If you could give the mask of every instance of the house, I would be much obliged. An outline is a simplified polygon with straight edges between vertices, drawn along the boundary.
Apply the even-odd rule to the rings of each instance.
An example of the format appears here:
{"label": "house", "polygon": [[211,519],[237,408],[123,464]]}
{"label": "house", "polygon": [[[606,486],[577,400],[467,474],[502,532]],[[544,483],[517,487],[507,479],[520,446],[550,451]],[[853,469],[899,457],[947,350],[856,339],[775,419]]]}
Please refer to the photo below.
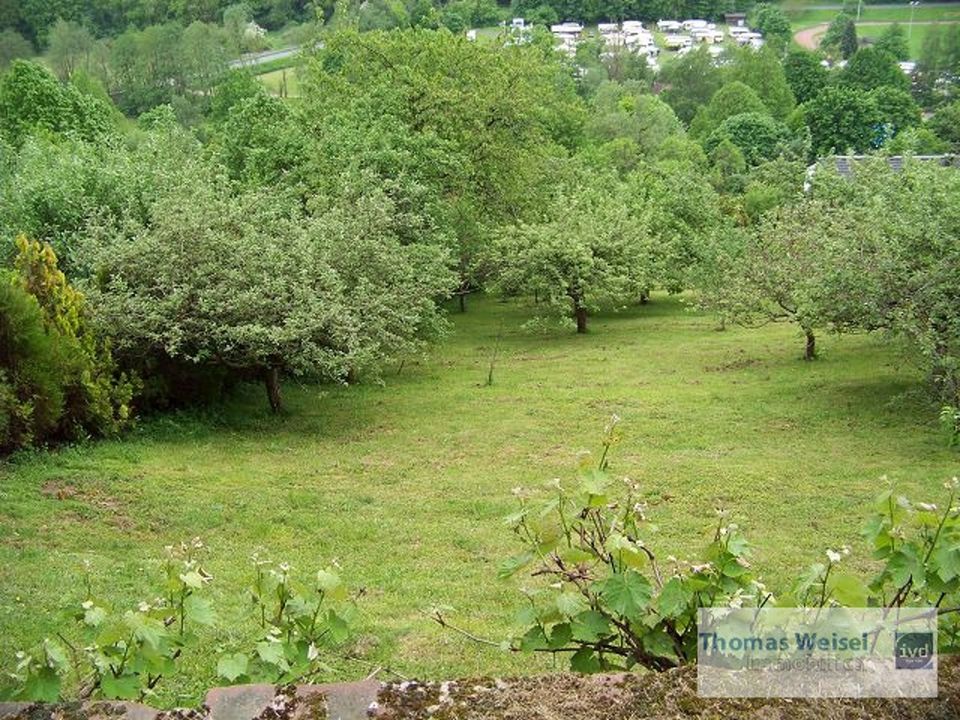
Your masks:
{"label": "house", "polygon": [[732,28],[735,27],[742,27],[746,25],[746,13],[741,13],[732,12],[730,13],[724,13],[724,20],[726,24]]}
{"label": "house", "polygon": [[[820,159],[818,163],[808,166],[804,186],[804,192],[809,192],[817,169],[821,166],[833,167],[840,176],[849,179],[855,175],[856,164],[869,160],[878,158],[880,156],[868,155],[836,155]],[[935,163],[945,167],[954,167],[960,169],[960,155],[947,154],[939,155],[917,155],[908,157],[914,161]],[[890,168],[896,172],[901,171],[908,156],[888,156],[885,159]]]}

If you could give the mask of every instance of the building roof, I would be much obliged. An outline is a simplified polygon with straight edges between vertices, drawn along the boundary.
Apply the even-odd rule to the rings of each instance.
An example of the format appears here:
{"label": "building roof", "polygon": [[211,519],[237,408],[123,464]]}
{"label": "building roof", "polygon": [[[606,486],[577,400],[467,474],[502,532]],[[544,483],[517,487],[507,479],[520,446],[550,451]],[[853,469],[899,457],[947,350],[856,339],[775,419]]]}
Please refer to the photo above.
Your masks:
{"label": "building roof", "polygon": [[[803,191],[808,192],[817,169],[822,164],[832,165],[839,175],[848,179],[853,177],[856,164],[867,160],[876,159],[884,156],[872,155],[835,155],[820,159],[816,164],[808,166]],[[960,169],[960,155],[950,154],[943,154],[939,155],[886,156],[885,159],[890,168],[897,172],[901,171],[907,159],[923,162],[933,162],[945,167],[954,167]]]}
{"label": "building roof", "polygon": [[[838,173],[845,177],[851,177],[856,163],[876,157],[869,155],[838,155],[831,158]],[[960,168],[960,156],[948,154],[940,155],[919,155],[909,156],[914,160],[924,162],[933,162],[945,166],[952,166]],[[899,156],[887,156],[886,161],[893,170],[899,172],[903,167],[906,157]]]}

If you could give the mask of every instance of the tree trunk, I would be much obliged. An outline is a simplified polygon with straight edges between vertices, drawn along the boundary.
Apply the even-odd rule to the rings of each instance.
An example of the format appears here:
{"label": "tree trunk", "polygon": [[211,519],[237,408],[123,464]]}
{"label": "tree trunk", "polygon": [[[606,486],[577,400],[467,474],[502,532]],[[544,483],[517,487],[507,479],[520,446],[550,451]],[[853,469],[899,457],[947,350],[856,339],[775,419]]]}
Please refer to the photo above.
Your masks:
{"label": "tree trunk", "polygon": [[279,368],[275,366],[266,369],[264,373],[264,380],[268,399],[272,412],[276,414],[282,410],[282,406]]}
{"label": "tree trunk", "polygon": [[461,313],[466,313],[465,298],[465,292],[460,292],[458,296],[459,304],[459,309]]}
{"label": "tree trunk", "polygon": [[812,330],[804,328],[804,330],[806,341],[804,359],[808,361],[816,359],[816,339]]}
{"label": "tree trunk", "polygon": [[575,320],[576,318],[577,333],[583,334],[587,332],[587,311],[580,301],[575,298],[573,300]]}
{"label": "tree trunk", "polygon": [[645,290],[641,292],[640,297],[640,304],[647,304],[649,300],[649,290]]}

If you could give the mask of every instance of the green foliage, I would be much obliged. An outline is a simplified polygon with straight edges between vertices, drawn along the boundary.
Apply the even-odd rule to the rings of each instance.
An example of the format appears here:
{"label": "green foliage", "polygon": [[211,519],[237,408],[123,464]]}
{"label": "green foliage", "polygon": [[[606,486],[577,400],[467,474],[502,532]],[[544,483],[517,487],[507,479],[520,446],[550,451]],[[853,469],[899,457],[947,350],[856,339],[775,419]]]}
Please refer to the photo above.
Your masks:
{"label": "green foliage", "polygon": [[243,100],[255,98],[264,94],[264,88],[249,71],[238,69],[229,71],[213,88],[213,95],[208,110],[208,117],[215,123],[221,123],[226,120],[231,109]]}
{"label": "green foliage", "polygon": [[0,271],[0,452],[7,452],[28,445],[53,433],[62,414],[64,397],[59,377],[59,351],[54,337],[48,335],[43,314],[35,298],[23,289],[18,277],[7,271]]}
{"label": "green foliage", "polygon": [[11,62],[16,59],[27,59],[34,55],[34,49],[31,43],[15,30],[7,28],[0,31],[0,72],[6,69]]}
{"label": "green foliage", "polygon": [[716,147],[727,140],[740,150],[747,164],[754,165],[773,158],[780,154],[791,138],[791,134],[786,126],[766,114],[748,112],[731,116],[722,122],[706,139],[704,145],[706,151],[711,154]]}
{"label": "green foliage", "polygon": [[627,179],[627,204],[636,223],[642,227],[649,240],[642,249],[645,258],[648,287],[664,288],[670,292],[679,292],[694,286],[693,269],[700,263],[704,238],[723,222],[716,193],[710,184],[702,157],[695,161],[677,158],[668,158],[655,163],[642,163]]}
{"label": "green foliage", "polygon": [[727,320],[749,326],[781,321],[797,323],[805,339],[804,357],[810,361],[816,354],[814,330],[825,322],[823,318],[824,309],[832,300],[823,281],[823,274],[837,269],[824,263],[824,259],[831,251],[830,243],[856,237],[856,219],[835,212],[827,205],[807,201],[774,209],[767,204],[753,213],[762,221],[754,227],[718,237],[715,255],[711,261],[724,270],[719,274],[708,277],[703,284],[702,302]]}
{"label": "green foliage", "polygon": [[955,153],[960,147],[960,100],[938,109],[928,121],[927,127],[940,138],[950,144]]}
{"label": "green foliage", "polygon": [[203,547],[198,538],[177,547],[168,547],[162,586],[156,598],[139,604],[135,610],[115,611],[106,600],[94,596],[92,584],[87,577],[85,598],[74,614],[76,632],[64,628],[56,641],[48,639],[32,650],[19,653],[15,676],[20,684],[15,696],[22,700],[52,702],[72,696],[113,700],[141,700],[154,693],[159,681],[177,673],[177,664],[184,652],[195,647],[198,641],[193,627],[213,625],[215,618],[211,605],[200,593],[212,578],[200,565],[198,556]]}
{"label": "green foliage", "polygon": [[737,52],[729,69],[729,80],[740,81],[753,89],[774,117],[781,120],[787,117],[795,105],[795,100],[779,56],[770,48],[765,46],[757,50],[743,48]]}
{"label": "green foliage", "polygon": [[701,107],[691,122],[689,130],[691,136],[700,139],[704,139],[729,117],[745,113],[769,114],[769,110],[753,89],[738,80],[723,85],[714,95],[708,104]]}
{"label": "green foliage", "polygon": [[263,635],[249,653],[238,652],[222,654],[217,663],[217,675],[230,683],[264,682],[274,684],[315,681],[317,676],[329,670],[321,659],[321,647],[340,644],[346,640],[355,614],[355,608],[336,570],[332,568],[320,569],[311,585],[305,588],[295,581],[292,568],[286,563],[273,564],[254,554],[253,559],[255,577],[249,589],[253,613],[257,618]]}
{"label": "green foliage", "polygon": [[94,47],[95,40],[88,29],[76,23],[58,19],[49,31],[48,42],[47,59],[59,78],[64,81],[68,80],[72,75],[86,63]]}
{"label": "green foliage", "polygon": [[895,137],[884,144],[884,150],[892,155],[937,155],[951,152],[951,146],[932,132],[928,127],[909,127],[897,133]]}
{"label": "green foliage", "polygon": [[[107,599],[96,596],[89,574],[84,578],[85,597],[72,614],[73,626],[58,629],[57,640],[47,639],[31,650],[17,653],[15,698],[22,700],[52,702],[75,697],[141,701],[155,694],[160,681],[177,677],[186,654],[197,649],[201,642],[196,628],[214,626],[219,618],[202,590],[213,580],[199,560],[205,548],[199,538],[167,548],[162,582],[154,599],[140,602],[135,609],[115,610]],[[251,609],[263,634],[249,654],[238,652],[222,654],[216,665],[217,676],[228,682],[264,682],[275,684],[312,681],[329,669],[320,659],[320,648],[343,643],[357,611],[335,569],[320,569],[309,588],[302,588],[294,579],[288,563],[273,564],[254,555],[255,577],[249,590]]]}
{"label": "green foliage", "polygon": [[299,181],[296,177],[288,177],[304,166],[306,151],[306,140],[287,104],[263,93],[240,101],[231,108],[221,131],[222,156],[224,164],[232,178],[254,185],[267,185],[284,181],[295,184]]}
{"label": "green foliage", "polygon": [[766,43],[779,52],[783,51],[792,39],[792,32],[790,20],[779,6],[768,3],[760,3],[752,10],[750,26],[762,34]]}
{"label": "green foliage", "polygon": [[[696,615],[700,607],[827,606],[937,607],[941,616],[940,648],[954,652],[960,642],[960,625],[956,618],[960,596],[960,511],[953,504],[957,494],[957,479],[945,484],[950,494],[942,509],[930,504],[911,502],[886,490],[876,501],[876,513],[867,521],[863,535],[884,567],[869,583],[840,567],[850,548],[826,551],[828,563],[813,564],[788,591],[776,597],[750,570],[749,545],[724,512],[720,512],[717,528],[699,560],[690,562],[669,558],[665,564],[650,548],[649,537],[657,528],[650,523],[639,485],[629,479],[617,480],[607,470],[607,454],[618,439],[615,418],[606,431],[599,463],[585,456],[574,485],[555,479],[548,487],[547,499],[540,501],[520,488],[515,491],[521,507],[506,520],[521,541],[525,550],[500,564],[501,578],[527,570],[542,583],[525,592],[527,602],[517,618],[522,634],[509,645],[519,651],[569,655],[571,670],[584,673],[641,668],[659,670],[696,661]],[[442,626],[448,623],[439,611],[435,617]]]}
{"label": "green foliage", "polygon": [[874,146],[878,139],[878,127],[882,121],[882,116],[870,94],[857,88],[844,86],[831,86],[826,88],[812,100],[805,104],[804,117],[810,131],[813,151],[820,156],[832,153],[843,153],[848,151],[863,152]]}
{"label": "green foliage", "polygon": [[302,98],[296,121],[312,130],[306,172],[310,191],[326,197],[338,194],[342,186],[373,176],[389,188],[389,193],[403,213],[415,210],[425,222],[409,229],[404,241],[446,245],[456,258],[463,288],[475,287],[481,279],[475,273],[477,253],[499,225],[533,217],[540,212],[551,192],[553,164],[581,141],[583,111],[568,69],[550,47],[536,43],[500,48],[455,37],[447,32],[415,29],[385,33],[338,32],[326,38],[324,47],[301,75]]}
{"label": "green foliage", "polygon": [[827,320],[841,329],[890,331],[908,340],[921,365],[929,372],[932,389],[944,404],[956,406],[960,395],[960,364],[956,351],[960,329],[957,269],[960,265],[956,243],[950,239],[957,233],[955,216],[940,209],[951,206],[960,191],[960,180],[952,168],[919,162],[907,162],[902,172],[894,172],[882,159],[858,165],[854,184],[840,180],[827,173],[814,184],[814,194],[849,218],[847,229],[823,230],[824,246],[836,248],[838,255],[824,262],[831,269],[822,285],[831,302],[824,305]]}
{"label": "green foliage", "polygon": [[899,61],[910,60],[910,50],[907,38],[902,26],[898,23],[893,23],[885,28],[884,31],[873,46],[876,50],[885,52]]}
{"label": "green foliage", "polygon": [[16,241],[18,252],[13,273],[6,273],[3,279],[4,293],[3,324],[6,350],[0,364],[0,450],[7,451],[52,439],[73,439],[114,434],[130,423],[130,405],[135,386],[116,366],[108,344],[91,329],[84,297],[66,281],[51,247],[19,235]]}
{"label": "green foliage", "polygon": [[[149,178],[153,173],[140,159],[140,151],[133,151],[118,138],[111,138],[97,145],[76,140],[30,137],[12,159],[8,171],[0,176],[0,227],[9,237],[22,233],[52,245],[60,257],[65,269],[72,268],[71,255],[74,241],[91,216],[118,217],[127,212],[142,211],[147,201]],[[7,257],[13,248],[0,248],[0,257]]]}
{"label": "green foliage", "polygon": [[96,98],[81,93],[73,85],[61,85],[49,71],[38,63],[16,59],[0,78],[0,135],[13,145],[19,146],[30,133],[47,131],[55,133],[74,134],[81,138],[91,140],[101,138],[111,130],[111,115],[109,107]]}
{"label": "green foliage", "polygon": [[16,271],[24,288],[36,298],[44,314],[48,332],[57,338],[61,355],[59,373],[64,395],[63,415],[59,434],[70,439],[83,437],[87,435],[104,436],[114,435],[128,425],[131,419],[130,405],[136,384],[117,369],[109,343],[94,332],[84,296],[69,284],[63,272],[59,270],[56,255],[51,247],[20,235],[16,241],[18,252],[15,262]]}
{"label": "green foliage", "polygon": [[921,111],[909,92],[905,90],[885,85],[871,91],[870,96],[880,113],[881,120],[885,127],[885,135],[892,138],[905,129],[918,126],[921,121]]}
{"label": "green foliage", "polygon": [[938,643],[943,651],[956,652],[960,647],[960,623],[956,618],[960,599],[960,513],[954,503],[958,494],[958,480],[954,478],[945,484],[947,498],[942,506],[930,503],[912,503],[906,498],[896,495],[892,488],[885,490],[875,501],[875,513],[866,523],[863,534],[873,550],[873,557],[884,563],[882,570],[867,586],[878,604],[889,607],[920,606],[938,608],[940,619],[938,629]]}
{"label": "green foliage", "polygon": [[492,267],[495,288],[504,294],[536,294],[543,304],[563,314],[572,313],[579,333],[586,332],[588,310],[621,305],[639,297],[653,283],[652,267],[645,228],[629,211],[624,188],[617,178],[575,170],[553,201],[540,222],[519,224],[505,229],[490,247],[488,262]]}
{"label": "green foliage", "polygon": [[848,19],[843,26],[842,33],[839,40],[838,49],[841,56],[845,59],[850,59],[854,54],[858,52],[859,42],[856,31],[856,26],[853,19]]}
{"label": "green foliage", "polygon": [[664,65],[660,77],[665,86],[660,95],[665,102],[672,107],[678,118],[686,124],[691,122],[700,106],[707,104],[724,83],[723,73],[714,63],[712,58],[705,47],[700,47],[695,50],[672,60]]}
{"label": "green foliage", "polygon": [[742,176],[746,169],[746,163],[742,151],[728,139],[724,139],[716,145],[710,155],[710,159],[714,174],[712,180],[715,188],[721,193],[739,192],[742,188]]}
{"label": "green foliage", "polygon": [[[834,17],[820,41],[820,47],[827,52],[835,55],[840,53],[840,46],[842,42],[852,30],[853,36],[853,48],[849,55],[856,51],[856,28],[854,18],[845,12],[841,12]],[[849,38],[845,41],[849,43]]]}
{"label": "green foliage", "polygon": [[519,509],[506,520],[524,545],[524,551],[500,564],[500,577],[508,577],[526,569],[543,582],[526,593],[526,604],[517,617],[523,633],[511,645],[522,651],[568,655],[571,669],[580,673],[641,668],[660,670],[693,661],[696,656],[696,620],[698,608],[712,605],[761,606],[767,598],[763,585],[754,580],[747,557],[749,546],[733,524],[721,513],[717,529],[699,560],[691,562],[658,558],[648,544],[656,528],[649,519],[638,483],[614,477],[607,469],[607,454],[618,441],[616,416],[606,428],[600,460],[585,456],[573,484],[555,479],[542,501],[518,488]]}
{"label": "green foliage", "polygon": [[376,185],[356,186],[349,195],[308,215],[287,194],[255,188],[235,194],[220,168],[198,157],[188,140],[162,134],[155,141],[178,162],[177,170],[158,177],[152,196],[148,222],[136,213],[125,214],[119,221],[94,219],[78,252],[80,264],[92,280],[86,285],[100,323],[111,330],[118,352],[141,357],[155,354],[201,367],[212,366],[260,375],[266,381],[272,408],[279,410],[278,372],[347,382],[365,371],[375,374],[382,360],[414,353],[444,329],[435,300],[449,293],[453,282],[442,247],[402,243],[397,236],[398,210]]}
{"label": "green foliage", "polygon": [[874,47],[867,47],[858,51],[849,60],[845,68],[841,71],[840,82],[851,87],[869,91],[882,87],[889,87],[909,91],[910,83],[908,76],[900,69],[894,56]]}
{"label": "green foliage", "polygon": [[946,405],[941,408],[940,417],[940,422],[946,436],[949,447],[955,447],[960,446],[960,408],[949,405]]}
{"label": "green foliage", "polygon": [[815,54],[804,50],[796,49],[789,52],[783,62],[785,77],[798,103],[804,103],[814,98],[828,84],[828,70],[820,64],[820,58]]}
{"label": "green foliage", "polygon": [[670,107],[657,97],[647,93],[645,87],[633,80],[622,84],[608,81],[601,84],[590,100],[589,114],[585,129],[588,140],[598,145],[601,165],[607,167],[613,166],[624,173],[634,168],[642,159],[657,159],[663,155],[666,140],[683,136],[682,125]]}

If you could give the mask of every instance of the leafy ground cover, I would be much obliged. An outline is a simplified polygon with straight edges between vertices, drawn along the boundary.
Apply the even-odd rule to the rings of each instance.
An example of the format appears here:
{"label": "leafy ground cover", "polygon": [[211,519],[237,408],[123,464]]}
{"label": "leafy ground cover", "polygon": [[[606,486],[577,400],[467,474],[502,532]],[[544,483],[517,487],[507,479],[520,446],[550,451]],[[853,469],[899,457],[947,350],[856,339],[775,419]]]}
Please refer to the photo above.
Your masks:
{"label": "leafy ground cover", "polygon": [[[208,591],[219,611],[219,627],[184,664],[186,683],[164,686],[162,704],[194,704],[211,683],[218,654],[239,648],[256,633],[243,592],[252,577],[251,552],[290,562],[305,577],[338,560],[345,580],[362,592],[357,633],[332,664],[331,677],[356,679],[379,667],[405,675],[436,678],[544,671],[547,662],[483,647],[433,624],[425,611],[435,604],[449,605],[448,619],[478,635],[501,639],[510,631],[524,577],[497,581],[497,563],[519,549],[501,519],[514,507],[511,489],[571,475],[579,452],[596,448],[603,425],[614,412],[622,418],[624,440],[615,450],[611,469],[640,481],[658,527],[657,552],[681,555],[700,547],[715,524],[715,507],[726,507],[756,546],[754,565],[772,588],[785,584],[828,547],[853,546],[852,565],[865,571],[870,564],[858,530],[885,473],[913,499],[939,501],[944,479],[957,474],[958,455],[946,448],[917,374],[895,344],[882,337],[823,337],[820,361],[802,362],[802,339],[788,326],[718,331],[714,318],[689,311],[678,298],[655,295],[652,304],[594,318],[588,335],[521,328],[534,312],[532,304],[471,298],[469,313],[451,315],[454,333],[426,359],[387,370],[384,383],[348,387],[288,386],[288,415],[276,419],[266,411],[259,386],[242,391],[220,411],[152,418],[121,440],[22,455],[0,469],[0,667],[11,665],[13,653],[64,626],[59,613],[82,599],[83,562],[88,561],[97,594],[127,606],[150,596],[162,571],[163,546],[198,535],[207,545],[204,567],[215,576]],[[492,386],[485,384],[494,348],[499,347]]]}

